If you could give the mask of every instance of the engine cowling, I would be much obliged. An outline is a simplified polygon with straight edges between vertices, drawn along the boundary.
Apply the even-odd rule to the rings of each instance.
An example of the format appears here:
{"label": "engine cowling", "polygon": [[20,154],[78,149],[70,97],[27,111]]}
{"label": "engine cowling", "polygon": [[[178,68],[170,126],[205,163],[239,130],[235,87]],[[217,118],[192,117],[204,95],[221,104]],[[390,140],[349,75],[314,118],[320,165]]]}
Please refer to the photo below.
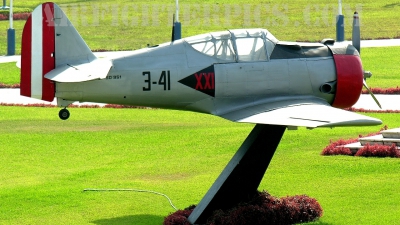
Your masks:
{"label": "engine cowling", "polygon": [[363,85],[363,70],[361,60],[358,51],[351,45],[347,45],[349,46],[339,48],[331,47],[333,54],[334,61],[336,69],[337,80],[335,97],[332,106],[338,108],[347,108],[353,106],[358,100],[361,94],[362,89]]}

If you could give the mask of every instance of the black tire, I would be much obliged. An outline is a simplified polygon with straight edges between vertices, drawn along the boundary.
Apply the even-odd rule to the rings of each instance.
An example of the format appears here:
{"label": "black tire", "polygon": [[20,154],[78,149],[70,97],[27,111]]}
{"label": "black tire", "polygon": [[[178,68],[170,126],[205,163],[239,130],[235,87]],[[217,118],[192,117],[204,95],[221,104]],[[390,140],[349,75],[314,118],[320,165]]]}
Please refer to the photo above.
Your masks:
{"label": "black tire", "polygon": [[63,120],[67,120],[70,116],[70,112],[66,109],[61,109],[59,112],[59,118]]}

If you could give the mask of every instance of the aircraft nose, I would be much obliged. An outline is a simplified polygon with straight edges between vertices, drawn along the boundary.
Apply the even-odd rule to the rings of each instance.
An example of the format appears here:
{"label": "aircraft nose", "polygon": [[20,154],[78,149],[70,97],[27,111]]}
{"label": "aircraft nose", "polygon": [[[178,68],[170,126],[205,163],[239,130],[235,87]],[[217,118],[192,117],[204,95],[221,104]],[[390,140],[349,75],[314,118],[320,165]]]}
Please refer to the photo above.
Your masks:
{"label": "aircraft nose", "polygon": [[333,56],[336,69],[337,82],[335,98],[333,102],[332,106],[338,108],[347,108],[353,106],[358,100],[360,96],[363,85],[363,81],[364,75],[361,60],[359,56],[358,51],[353,47],[351,48],[347,48],[346,52],[351,54],[334,54]]}

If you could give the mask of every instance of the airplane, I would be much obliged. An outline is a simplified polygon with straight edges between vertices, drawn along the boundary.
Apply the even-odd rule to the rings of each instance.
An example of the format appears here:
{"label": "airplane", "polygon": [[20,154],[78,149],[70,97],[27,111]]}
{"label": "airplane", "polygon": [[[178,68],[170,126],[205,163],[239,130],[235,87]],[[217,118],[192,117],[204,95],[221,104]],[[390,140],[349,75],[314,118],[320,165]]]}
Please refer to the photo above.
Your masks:
{"label": "airplane", "polygon": [[[225,208],[242,200],[258,186],[280,141],[285,129],[350,126],[365,126],[382,124],[381,120],[344,110],[357,102],[363,85],[369,90],[364,80],[372,74],[363,70],[360,54],[360,32],[358,24],[358,14],[354,13],[353,32],[353,44],[338,43],[331,39],[325,39],[320,43],[304,43],[280,41],[266,29],[235,29],[204,34],[174,40],[170,42],[146,48],[128,52],[116,57],[98,58],[94,55],[62,10],[54,3],[47,2],[35,8],[25,25],[22,33],[21,66],[21,95],[46,101],[53,101],[56,97],[58,106],[62,108],[58,114],[63,121],[71,117],[67,107],[74,102],[93,102],[183,110],[210,114],[235,122],[257,124],[239,150],[192,214],[189,219],[192,224],[203,223],[212,209]],[[254,178],[249,171],[258,171]]]}

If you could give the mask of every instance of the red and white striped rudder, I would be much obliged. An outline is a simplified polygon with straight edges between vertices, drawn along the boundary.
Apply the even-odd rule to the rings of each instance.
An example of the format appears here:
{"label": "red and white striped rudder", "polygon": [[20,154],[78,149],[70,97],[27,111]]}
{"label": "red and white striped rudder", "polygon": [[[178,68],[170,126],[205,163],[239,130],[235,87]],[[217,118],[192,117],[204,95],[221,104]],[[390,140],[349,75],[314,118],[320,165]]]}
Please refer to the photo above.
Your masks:
{"label": "red and white striped rudder", "polygon": [[20,94],[24,96],[35,98],[47,101],[53,101],[55,94],[55,86],[53,82],[45,78],[44,75],[55,68],[55,29],[53,17],[54,13],[54,3],[45,3],[36,7],[28,19],[24,27],[22,35],[21,52],[21,84]]}

